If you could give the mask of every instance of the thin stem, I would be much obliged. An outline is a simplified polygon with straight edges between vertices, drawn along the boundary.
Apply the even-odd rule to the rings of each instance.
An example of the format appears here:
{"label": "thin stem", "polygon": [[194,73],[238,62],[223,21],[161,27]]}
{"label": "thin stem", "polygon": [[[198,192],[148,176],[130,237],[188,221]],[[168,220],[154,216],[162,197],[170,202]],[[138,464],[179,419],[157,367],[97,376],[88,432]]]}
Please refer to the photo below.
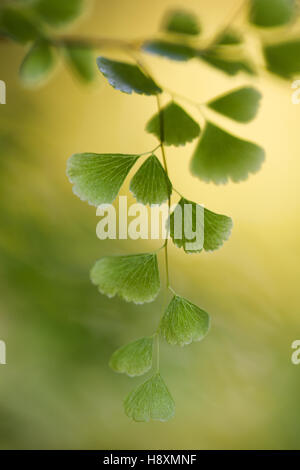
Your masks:
{"label": "thin stem", "polygon": [[172,90],[168,88],[164,87],[161,86],[161,88],[173,98],[176,97],[188,103],[192,106],[196,108],[197,110],[201,115],[205,121],[207,120],[203,112],[203,105],[191,99]]}
{"label": "thin stem", "polygon": [[172,99],[174,97],[176,97],[185,101],[191,104],[192,105],[197,107],[198,105],[198,103],[196,101],[189,98],[185,96],[166,87],[163,87],[164,91],[170,95],[171,95]]}
{"label": "thin stem", "polygon": [[166,239],[166,242],[164,248],[165,259],[166,277],[166,287],[168,288],[170,287],[169,276],[169,270],[168,253],[168,239]]}
{"label": "thin stem", "polygon": [[[163,161],[163,165],[167,176],[168,176],[168,169],[165,149],[164,146],[164,127],[163,114],[161,111],[161,107],[160,98],[157,93],[156,97],[160,126],[160,137],[159,135],[160,144],[156,147],[161,149],[162,157]],[[164,249],[164,253],[166,274],[166,291],[169,289],[170,285],[169,267],[168,256],[168,238],[166,238],[164,245],[159,249]],[[139,58],[138,59],[132,51],[128,51],[135,60],[138,66],[149,78],[153,79],[151,74],[148,69]],[[159,325],[155,333],[156,337],[156,371],[159,372],[160,351],[159,344]],[[168,216],[170,216],[171,200],[171,196],[168,196]]]}
{"label": "thin stem", "polygon": [[155,335],[156,335],[156,371],[159,372],[160,368],[160,349],[159,336],[159,332],[157,331]]}
{"label": "thin stem", "polygon": [[[166,155],[164,146],[163,141],[164,143],[164,128],[163,113],[161,112],[161,108],[160,99],[159,95],[156,95],[157,104],[160,123],[160,137],[161,149],[163,161],[164,168],[167,176],[168,176],[168,169]],[[169,273],[168,252],[168,238],[167,238],[164,245],[165,262],[166,276],[166,286],[168,289],[170,280]],[[171,201],[171,197],[169,195],[168,200],[168,216],[170,216]]]}
{"label": "thin stem", "polygon": [[[168,177],[168,170],[166,156],[165,149],[163,143],[161,143],[161,149],[163,161],[164,167],[167,175]],[[169,200],[170,202],[170,198],[169,196]]]}
{"label": "thin stem", "polygon": [[177,189],[173,187],[173,189],[182,199],[183,197],[183,196]]}
{"label": "thin stem", "polygon": [[170,285],[168,288],[174,295],[178,295],[176,293]]}
{"label": "thin stem", "polygon": [[241,12],[246,5],[247,1],[249,0],[242,0],[241,2],[235,10],[234,8],[234,10],[225,26],[218,31],[212,40],[208,48],[208,49],[214,46],[214,45],[218,43],[221,38],[228,30],[232,24]]}
{"label": "thin stem", "polygon": [[137,49],[137,43],[115,38],[97,37],[70,36],[61,36],[48,39],[52,42],[52,44],[58,47],[63,47],[67,45],[82,47],[92,47],[96,48],[109,47],[113,48],[116,47],[120,49]]}
{"label": "thin stem", "polygon": [[149,151],[138,154],[140,156],[142,156],[154,153],[157,149],[161,147],[161,144],[158,144],[155,148]]}
{"label": "thin stem", "polygon": [[199,104],[198,106],[198,110],[202,116],[205,122],[209,120],[207,118],[206,116],[206,112],[207,108],[206,104]]}
{"label": "thin stem", "polygon": [[160,99],[159,95],[156,95],[157,104],[159,116],[160,128],[160,143],[163,161],[164,167],[167,175],[168,177],[168,170],[166,156],[165,150],[163,142],[164,142],[164,126],[163,115],[161,111],[161,108]]}
{"label": "thin stem", "polygon": [[[129,55],[136,61],[136,63],[143,73],[153,80],[164,92],[170,95],[172,99],[176,97],[185,101],[195,107],[205,120],[205,116],[204,116],[201,108],[201,104],[172,90],[167,87],[163,86],[156,78],[154,80],[153,74],[149,70],[148,66],[147,66],[138,58],[136,56],[132,50],[128,50]],[[164,143],[164,128],[163,117],[161,111],[160,98],[158,94],[156,96],[158,111],[159,109],[160,125],[160,139],[161,143],[160,144],[162,151],[162,155],[166,172],[168,176],[168,174],[166,158],[164,146],[163,141]]]}
{"label": "thin stem", "polygon": [[[144,43],[152,39],[150,38],[141,38],[129,41],[123,40],[123,39],[104,37],[86,37],[78,35],[70,36],[62,36],[64,35],[47,39],[54,45],[61,47],[68,45],[99,48],[105,47],[118,48],[132,51],[139,51],[143,43]],[[219,38],[224,34],[242,10],[248,0],[242,0],[241,4],[239,4],[237,9],[233,13],[226,25],[213,37],[208,46],[204,48],[201,52],[204,52],[218,42]],[[8,40],[5,36],[0,36],[0,40]]]}

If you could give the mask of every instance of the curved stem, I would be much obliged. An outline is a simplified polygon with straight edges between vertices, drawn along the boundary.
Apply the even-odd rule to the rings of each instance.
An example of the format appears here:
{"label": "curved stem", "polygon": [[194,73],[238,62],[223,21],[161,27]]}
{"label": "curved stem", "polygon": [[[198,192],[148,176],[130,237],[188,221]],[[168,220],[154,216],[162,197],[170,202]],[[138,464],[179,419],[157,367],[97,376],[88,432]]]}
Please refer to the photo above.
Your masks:
{"label": "curved stem", "polygon": [[169,289],[173,294],[174,295],[176,296],[177,295],[173,288],[170,286],[168,287]]}
{"label": "curved stem", "polygon": [[182,198],[184,198],[184,196],[175,188],[172,189]]}
{"label": "curved stem", "polygon": [[165,261],[166,277],[166,288],[168,289],[170,287],[169,272],[168,252],[168,239],[167,239],[164,246]]}
{"label": "curved stem", "polygon": [[[160,127],[160,140],[162,156],[164,168],[167,176],[169,176],[166,155],[164,145],[164,128],[163,113],[161,112],[161,108],[160,99],[159,95],[156,95],[157,104],[159,117]],[[166,276],[166,288],[170,287],[169,286],[169,273],[168,252],[168,238],[167,238],[164,245],[165,260]],[[168,216],[170,216],[171,200],[171,196],[169,196],[168,199]]]}
{"label": "curved stem", "polygon": [[208,45],[208,49],[214,46],[228,30],[232,24],[240,14],[248,2],[248,0],[241,0],[241,3],[239,3],[236,9],[235,7],[227,22],[225,26],[218,31],[213,38],[209,46]]}
{"label": "curved stem", "polygon": [[196,102],[196,101],[185,96],[167,87],[162,87],[165,92],[169,94],[172,98],[176,97],[189,103],[193,106],[198,107],[199,103]]}
{"label": "curved stem", "polygon": [[149,151],[138,154],[140,156],[142,156],[154,153],[157,149],[161,147],[161,144],[158,144],[155,148]]}
{"label": "curved stem", "polygon": [[[156,98],[160,127],[160,134],[159,138],[160,142],[157,148],[161,148],[162,157],[164,169],[167,176],[169,176],[166,155],[164,144],[164,125],[163,114],[161,110],[160,96],[157,93]],[[170,286],[169,266],[168,257],[168,238],[166,238],[164,245],[160,248],[164,249],[164,253],[166,276],[166,293]],[[139,68],[150,78],[153,80],[152,75],[149,71],[147,66],[145,66],[143,62],[131,51],[127,51],[134,59]],[[159,325],[156,331],[156,371],[159,372],[159,361],[160,357],[159,346]],[[168,198],[168,217],[170,217],[171,199],[171,195]]]}
{"label": "curved stem", "polygon": [[159,372],[160,368],[160,348],[159,337],[159,333],[157,330],[156,335],[156,371]]}
{"label": "curved stem", "polygon": [[206,121],[206,118],[203,112],[203,104],[197,102],[197,101],[190,99],[190,98],[183,95],[159,84],[160,88],[162,88],[164,92],[170,95],[173,100],[175,97],[188,103],[192,106],[197,109],[197,110],[205,121]]}
{"label": "curved stem", "polygon": [[109,47],[113,48],[116,47],[120,49],[138,49],[137,42],[132,41],[132,42],[120,39],[115,38],[99,37],[89,37],[79,36],[73,35],[75,36],[62,36],[58,37],[50,38],[51,43],[58,47],[63,47],[67,45],[73,46],[84,47],[91,47],[96,48]]}

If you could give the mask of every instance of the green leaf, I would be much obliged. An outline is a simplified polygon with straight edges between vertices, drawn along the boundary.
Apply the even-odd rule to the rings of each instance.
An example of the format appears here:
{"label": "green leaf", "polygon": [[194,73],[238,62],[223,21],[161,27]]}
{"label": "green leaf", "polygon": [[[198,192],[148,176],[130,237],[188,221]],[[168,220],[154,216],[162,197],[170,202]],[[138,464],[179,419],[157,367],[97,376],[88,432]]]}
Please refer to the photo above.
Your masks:
{"label": "green leaf", "polygon": [[34,6],[35,9],[42,19],[49,24],[54,27],[60,27],[76,19],[81,13],[83,9],[84,4],[84,0],[37,0]]}
{"label": "green leaf", "polygon": [[114,297],[117,294],[125,300],[140,304],[141,303],[150,302],[154,300],[158,293],[160,288],[160,283],[157,259],[156,254],[150,253],[124,256],[110,256],[99,259],[95,264],[91,271],[91,279],[93,283],[98,286],[100,292],[110,297]]}
{"label": "green leaf", "polygon": [[139,376],[144,374],[151,368],[152,364],[153,337],[144,337],[128,344],[120,348],[114,352],[110,360],[109,365],[115,372],[124,373],[132,377],[135,376]]}
{"label": "green leaf", "polygon": [[264,47],[264,54],[268,70],[284,78],[292,78],[296,75],[300,73],[300,41],[299,39],[271,45],[269,45]]}
{"label": "green leaf", "polygon": [[200,128],[197,122],[196,122],[188,115],[184,109],[174,102],[170,102],[166,107],[162,109],[160,114],[155,114],[148,123],[146,127],[147,132],[154,134],[157,138],[162,140],[166,145],[172,145],[177,146],[184,145],[199,136],[200,132]]}
{"label": "green leaf", "polygon": [[199,341],[203,339],[208,332],[210,325],[210,319],[208,313],[198,307],[184,298],[176,295],[172,299],[165,312],[160,324],[160,332],[169,344],[183,346],[189,344],[194,341]]}
{"label": "green leaf", "polygon": [[112,203],[116,197],[127,175],[139,157],[138,155],[108,154],[82,153],[71,156],[67,164],[67,175],[71,183],[74,183],[73,191],[78,197],[84,201],[88,201],[89,204],[97,206],[106,203]]}
{"label": "green leaf", "polygon": [[127,63],[115,61],[102,57],[98,57],[97,64],[99,69],[107,79],[111,86],[116,89],[129,94],[135,92],[139,94],[154,95],[162,92],[161,88],[159,88],[151,78],[147,76],[135,65]]}
{"label": "green leaf", "polygon": [[258,110],[259,104],[261,98],[261,94],[255,89],[251,87],[243,87],[227,94],[225,94],[209,102],[208,106],[217,112],[237,121],[245,123],[251,121],[256,115]]}
{"label": "green leaf", "polygon": [[14,40],[21,43],[26,43],[30,41],[35,40],[39,34],[39,30],[33,21],[27,16],[25,12],[19,9],[11,7],[6,7],[0,10],[0,31],[12,38]]}
{"label": "green leaf", "polygon": [[175,415],[175,405],[172,397],[165,383],[158,372],[148,380],[131,392],[124,401],[124,408],[127,416],[138,422],[147,422],[151,420],[168,421]]}
{"label": "green leaf", "polygon": [[45,80],[53,69],[56,62],[56,58],[53,51],[51,47],[47,42],[43,41],[39,41],[33,45],[25,57],[21,65],[20,70],[20,76],[23,83],[27,85],[32,86],[39,84]]}
{"label": "green leaf", "polygon": [[172,192],[172,185],[165,171],[157,157],[155,155],[151,155],[143,164],[134,176],[130,185],[130,189],[137,200],[139,202],[152,205],[157,204],[161,204],[169,198]]}
{"label": "green leaf", "polygon": [[228,57],[225,57],[213,50],[200,54],[199,58],[207,63],[212,66],[216,68],[230,76],[236,75],[240,72],[244,72],[251,75],[255,74],[253,67],[244,59],[229,60]]}
{"label": "green leaf", "polygon": [[177,43],[158,39],[156,40],[147,41],[143,44],[142,48],[144,51],[152,54],[161,56],[172,60],[179,61],[186,61],[191,59],[196,56],[196,50],[192,47],[187,44]]}
{"label": "green leaf", "polygon": [[288,23],[292,20],[295,13],[296,13],[297,5],[295,0],[251,0],[250,17],[250,22],[260,27],[271,27],[280,26],[284,25]]}
{"label": "green leaf", "polygon": [[205,129],[197,147],[196,148],[191,163],[191,170],[194,175],[207,182],[211,181],[217,184],[226,184],[230,178],[233,182],[241,181],[247,179],[250,173],[256,173],[260,168],[265,157],[265,153],[263,149],[254,143],[244,140],[230,134],[226,131],[207,121]]}
{"label": "green leaf", "polygon": [[205,251],[213,251],[218,249],[222,247],[223,243],[229,239],[233,225],[232,219],[228,216],[215,213],[205,208],[204,211],[204,247]]}
{"label": "green leaf", "polygon": [[[170,235],[175,245],[179,248],[183,248],[186,253],[197,253],[201,252],[203,247],[205,251],[213,251],[219,249],[230,236],[232,227],[232,219],[228,216],[217,214],[191,201],[181,198],[178,204],[170,216]],[[190,243],[194,243],[197,239],[203,243],[199,248],[191,246]],[[184,207],[191,206],[192,217],[189,212],[184,213]],[[186,234],[190,234],[192,232],[196,234],[192,239],[190,235],[187,238]],[[200,215],[196,219],[197,207]],[[181,213],[181,218],[177,215]]]}
{"label": "green leaf", "polygon": [[184,251],[189,254],[198,253],[202,251],[204,243],[204,208],[201,206],[185,199],[181,198],[179,202],[172,213],[171,213],[169,221],[170,235],[175,245],[180,248],[183,247]]}
{"label": "green leaf", "polygon": [[169,13],[165,21],[164,25],[164,29],[169,32],[178,34],[191,35],[198,35],[201,30],[197,17],[192,13],[188,11],[184,10],[176,10]]}
{"label": "green leaf", "polygon": [[71,67],[79,78],[83,81],[88,83],[94,80],[95,74],[94,54],[93,49],[85,46],[69,46],[65,48],[66,56],[67,60]]}

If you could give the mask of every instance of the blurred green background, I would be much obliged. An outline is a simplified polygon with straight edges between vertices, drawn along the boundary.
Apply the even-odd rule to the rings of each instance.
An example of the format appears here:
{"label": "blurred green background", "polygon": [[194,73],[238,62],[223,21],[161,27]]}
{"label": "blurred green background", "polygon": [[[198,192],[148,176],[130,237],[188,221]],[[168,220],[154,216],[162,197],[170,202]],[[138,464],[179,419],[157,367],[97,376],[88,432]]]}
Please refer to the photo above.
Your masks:
{"label": "blurred green background", "polygon": [[[0,107],[0,199],[1,219],[0,242],[1,309],[0,338],[7,344],[7,365],[0,366],[0,448],[160,449],[283,449],[300,448],[300,367],[291,364],[291,342],[300,337],[299,284],[299,215],[300,193],[299,127],[300,107],[291,103],[291,83],[268,77],[250,78],[242,74],[232,79],[198,61],[181,64],[149,56],[145,58],[155,76],[169,87],[200,102],[240,85],[252,83],[264,93],[261,109],[256,121],[246,126],[216,119],[241,136],[257,142],[266,149],[267,158],[261,171],[245,182],[223,186],[208,185],[190,176],[189,162],[195,143],[180,149],[167,148],[170,175],[175,186],[188,198],[204,204],[213,211],[230,215],[235,222],[232,237],[219,252],[189,256],[172,246],[170,250],[171,282],[177,291],[209,312],[212,317],[212,328],[205,341],[183,348],[163,346],[161,353],[162,373],[176,402],[176,417],[168,423],[139,424],[130,421],[123,413],[122,400],[142,379],[130,379],[114,373],[107,367],[110,354],[122,344],[152,332],[162,313],[162,295],[153,303],[140,306],[101,296],[89,281],[89,267],[103,254],[146,251],[159,246],[159,242],[101,241],[96,238],[97,217],[94,209],[75,197],[65,175],[66,160],[72,153],[81,151],[135,153],[146,151],[156,146],[154,138],[144,132],[144,124],[156,110],[154,98],[127,95],[117,92],[99,75],[95,86],[83,87],[62,65],[46,85],[34,90],[22,88],[17,75],[25,48],[12,44],[0,43],[0,78],[7,82],[7,104]],[[175,0],[96,0],[69,32],[129,39],[151,36],[156,30],[165,11],[182,4]],[[188,0],[183,5],[199,14],[207,35],[226,23],[238,0]],[[127,182],[120,194],[127,194]]]}

